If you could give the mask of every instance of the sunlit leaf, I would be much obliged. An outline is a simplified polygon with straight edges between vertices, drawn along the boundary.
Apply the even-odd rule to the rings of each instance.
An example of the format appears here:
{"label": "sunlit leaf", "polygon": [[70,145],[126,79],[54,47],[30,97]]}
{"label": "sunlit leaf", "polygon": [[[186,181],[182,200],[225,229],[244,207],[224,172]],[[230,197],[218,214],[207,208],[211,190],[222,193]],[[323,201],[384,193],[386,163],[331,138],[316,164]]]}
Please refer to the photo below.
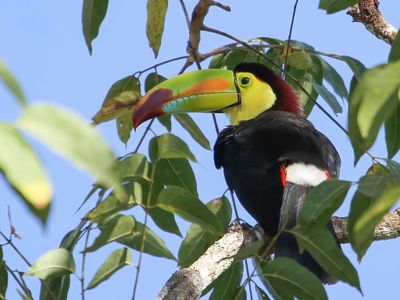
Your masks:
{"label": "sunlit leaf", "polygon": [[381,194],[386,190],[391,180],[390,176],[379,174],[369,174],[360,178],[359,182],[358,191],[364,195],[370,197],[374,198],[379,196]]}
{"label": "sunlit leaf", "polygon": [[208,140],[204,134],[198,126],[189,115],[184,113],[179,113],[181,114],[174,114],[174,117],[178,122],[190,135],[199,145],[208,150],[210,150],[211,149],[210,144]]}
{"label": "sunlit leaf", "polygon": [[324,9],[329,14],[335,13],[341,10],[343,10],[358,3],[360,1],[358,0],[320,0],[319,7],[320,9]]}
{"label": "sunlit leaf", "polygon": [[28,107],[18,122],[19,126],[37,138],[60,155],[65,157],[76,165],[95,177],[101,177],[101,183],[110,186],[116,183],[117,179],[114,173],[110,167],[114,161],[114,156],[111,150],[97,131],[92,127],[87,124],[79,117],[68,110],[47,104],[38,104],[33,106]]}
{"label": "sunlit leaf", "polygon": [[47,174],[39,159],[30,146],[15,128],[4,123],[0,123],[0,144],[4,146],[0,148],[0,171],[14,190],[18,193],[35,215],[39,217],[43,223],[46,221],[49,207],[52,195],[52,188]]}
{"label": "sunlit leaf", "polygon": [[117,162],[116,169],[117,175],[121,178],[142,178],[146,180],[150,181],[150,171],[151,165],[143,154],[135,153],[125,157],[121,160]]}
{"label": "sunlit leaf", "polygon": [[388,154],[388,158],[392,158],[395,154],[396,155],[400,148],[400,103],[399,103],[393,114],[389,118],[385,120],[385,131],[386,145]]}
{"label": "sunlit leaf", "polygon": [[112,276],[112,275],[123,267],[132,264],[132,255],[130,251],[126,248],[122,248],[114,251],[109,255],[96,272],[94,276],[88,285],[87,289],[92,289]]}
{"label": "sunlit leaf", "polygon": [[168,5],[168,0],[147,0],[147,17],[146,32],[150,47],[151,47],[154,53],[155,57],[157,57],[161,43],[163,33],[164,29],[165,18]]}
{"label": "sunlit leaf", "polygon": [[178,186],[185,189],[191,193],[196,196],[198,195],[197,190],[197,185],[195,176],[191,166],[187,159],[179,158],[172,158],[170,159],[163,159],[158,162],[156,168],[154,179],[157,183],[158,182],[163,185],[171,185]]}
{"label": "sunlit leaf", "polygon": [[196,197],[185,189],[173,186],[170,186],[162,190],[157,201],[157,205],[163,209],[177,214],[188,221],[201,225],[205,229],[209,231],[220,235],[224,233],[224,227],[220,220]]}
{"label": "sunlit leaf", "polygon": [[102,228],[100,234],[96,238],[91,246],[87,247],[83,252],[92,252],[107,244],[127,236],[133,235],[136,231],[136,224],[135,219],[131,216],[124,215],[120,215],[118,218],[104,228]]}
{"label": "sunlit leaf", "polygon": [[320,58],[322,64],[323,72],[323,76],[326,81],[331,85],[334,90],[336,94],[345,99],[348,99],[349,95],[346,87],[344,82],[342,78],[336,70],[326,61],[324,59]]}
{"label": "sunlit leaf", "polygon": [[321,227],[309,227],[304,229],[298,227],[290,231],[295,235],[300,249],[307,250],[318,263],[320,265],[330,274],[338,279],[348,283],[361,291],[360,285],[357,272],[350,262],[340,249],[334,238],[327,228]]}
{"label": "sunlit leaf", "polygon": [[0,79],[11,92],[13,93],[19,104],[23,106],[26,105],[26,100],[23,92],[17,80],[8,68],[6,64],[1,60],[0,61]]}
{"label": "sunlit leaf", "polygon": [[399,163],[395,161],[390,159],[386,159],[387,166],[386,166],[392,175],[394,175],[399,176],[400,174],[400,163]]}
{"label": "sunlit leaf", "polygon": [[125,144],[127,147],[127,143],[130,138],[133,127],[132,120],[132,116],[133,110],[132,110],[118,116],[116,120],[116,124],[118,136],[121,142]]}
{"label": "sunlit leaf", "polygon": [[278,297],[282,294],[286,298],[288,294],[300,300],[309,300],[313,299],[318,300],[328,299],[325,291],[319,279],[307,269],[293,260],[288,258],[281,257],[268,262],[262,272],[262,274],[270,284]]}
{"label": "sunlit leaf", "polygon": [[379,129],[384,121],[392,115],[399,104],[398,96],[398,92],[400,85],[400,60],[390,64],[377,67],[366,71],[362,79],[360,80],[351,96],[350,102],[348,123],[349,121],[349,131],[352,138],[353,148],[359,147],[355,143],[362,143],[364,149],[360,149],[360,153],[355,150],[356,162],[361,154],[371,147],[376,138]]}
{"label": "sunlit leaf", "polygon": [[135,203],[133,199],[129,199],[128,203],[122,202],[112,194],[105,199],[97,205],[96,209],[92,212],[89,213],[88,218],[93,222],[98,222],[114,214],[123,210],[127,210],[135,205]]}
{"label": "sunlit leaf", "polygon": [[[287,58],[287,63],[292,66],[298,69],[303,70],[312,67],[313,63],[311,55],[308,54],[302,51],[295,51],[291,53],[290,53]],[[286,55],[286,53],[283,54]]]}
{"label": "sunlit leaf", "polygon": [[97,37],[99,30],[101,24],[107,12],[108,4],[108,0],[84,0],[82,10],[82,27],[84,38],[90,54],[92,54],[92,41]]}
{"label": "sunlit leaf", "polygon": [[217,278],[215,282],[213,291],[210,296],[209,300],[231,300],[235,298],[239,291],[241,287],[240,285],[243,274],[243,262],[237,262],[225,271]]}
{"label": "sunlit leaf", "polygon": [[[190,226],[186,236],[184,240],[183,240],[179,249],[178,255],[179,263],[181,267],[187,267],[190,265],[200,257],[210,245],[212,245],[222,235],[217,235],[205,230],[203,226],[194,223]],[[218,198],[211,201],[206,205],[210,210],[223,224],[226,229],[230,223],[231,217],[231,207],[229,202],[227,198],[223,197],[224,198]]]}
{"label": "sunlit leaf", "polygon": [[31,275],[44,280],[49,278],[58,277],[75,272],[75,263],[71,252],[63,248],[58,248],[51,250],[40,257],[38,259],[28,270],[24,275]]}
{"label": "sunlit leaf", "polygon": [[[141,223],[137,221],[136,222],[135,232],[131,236],[127,236],[122,238],[117,242],[139,251],[141,250],[142,240],[144,243],[143,252],[155,256],[162,257],[174,260],[177,260],[166,245],[164,241],[149,228]],[[143,240],[143,231],[145,233],[145,237]]]}
{"label": "sunlit leaf", "polygon": [[131,118],[133,110],[139,100],[140,96],[140,81],[134,76],[130,75],[114,83],[109,90],[105,98],[99,111],[92,118],[93,122],[97,124],[121,117],[121,118],[129,114],[130,118]]}
{"label": "sunlit leaf", "polygon": [[388,59],[388,62],[393,62],[399,59],[400,59],[400,33],[398,32],[393,42],[392,43],[391,48]]}
{"label": "sunlit leaf", "polygon": [[195,162],[196,161],[195,157],[187,145],[183,140],[176,136],[171,134],[163,134],[152,139],[149,144],[149,153],[151,160],[153,163],[157,162],[161,159],[182,158],[191,160]]}
{"label": "sunlit leaf", "polygon": [[373,239],[374,232],[376,225],[397,201],[400,197],[400,185],[393,185],[388,185],[386,189],[376,198],[372,200],[368,207],[359,217],[355,222],[352,233],[351,231],[353,244],[352,245],[357,252],[359,261],[365,253]]}
{"label": "sunlit leaf", "polygon": [[318,224],[324,225],[328,223],[332,214],[340,207],[350,187],[351,182],[333,179],[331,180],[327,180],[311,190],[307,195],[304,201],[302,209],[300,211],[299,220],[299,224],[303,225]]}
{"label": "sunlit leaf", "polygon": [[316,84],[318,83],[313,83],[313,86],[316,91],[326,102],[331,108],[336,115],[339,113],[342,113],[342,108],[340,104],[337,100],[335,96],[327,89],[322,85]]}

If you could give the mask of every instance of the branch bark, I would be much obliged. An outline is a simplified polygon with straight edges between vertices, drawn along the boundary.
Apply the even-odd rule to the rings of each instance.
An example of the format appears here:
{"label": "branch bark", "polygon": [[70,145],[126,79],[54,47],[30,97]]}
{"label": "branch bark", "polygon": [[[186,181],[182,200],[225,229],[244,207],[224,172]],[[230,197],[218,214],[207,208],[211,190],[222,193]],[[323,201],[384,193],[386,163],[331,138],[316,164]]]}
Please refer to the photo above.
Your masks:
{"label": "branch bark", "polygon": [[[219,240],[209,247],[205,253],[195,262],[189,267],[175,272],[170,278],[162,289],[156,300],[171,300],[175,299],[190,300],[195,300],[199,299],[203,290],[233,264],[235,255],[241,250],[250,246],[259,240],[257,235],[254,229],[248,225],[234,221],[230,226],[226,234]],[[394,211],[387,214],[384,217],[377,225],[375,229],[374,236],[374,241],[392,239],[400,237],[400,207]],[[347,217],[332,217],[334,228],[340,243],[348,243]]]}
{"label": "branch bark", "polygon": [[378,38],[391,45],[397,33],[397,29],[386,21],[379,9],[379,0],[360,0],[358,4],[355,5],[348,10],[347,14],[353,17],[353,21],[363,23],[366,29]]}

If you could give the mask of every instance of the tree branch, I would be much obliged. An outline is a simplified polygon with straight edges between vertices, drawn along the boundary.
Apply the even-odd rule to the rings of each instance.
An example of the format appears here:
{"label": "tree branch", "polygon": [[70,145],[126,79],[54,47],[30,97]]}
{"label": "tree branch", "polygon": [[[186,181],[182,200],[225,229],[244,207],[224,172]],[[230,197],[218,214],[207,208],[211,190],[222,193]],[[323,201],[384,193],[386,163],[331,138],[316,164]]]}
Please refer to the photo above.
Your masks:
{"label": "tree branch", "polygon": [[[235,220],[230,226],[226,234],[219,240],[209,247],[205,253],[195,262],[189,267],[175,272],[166,283],[158,296],[157,300],[168,300],[177,299],[194,300],[199,299],[203,290],[234,263],[234,257],[239,251],[252,245],[259,240],[253,228],[246,224],[241,224]],[[374,234],[374,241],[385,240],[400,237],[400,207],[393,212],[389,212],[377,225]],[[334,228],[340,243],[348,243],[347,217],[332,217]]]}
{"label": "tree branch", "polygon": [[382,14],[379,9],[379,0],[360,0],[358,4],[355,5],[348,10],[347,14],[353,17],[353,21],[363,23],[366,29],[378,38],[391,45],[397,33],[397,29],[385,20]]}

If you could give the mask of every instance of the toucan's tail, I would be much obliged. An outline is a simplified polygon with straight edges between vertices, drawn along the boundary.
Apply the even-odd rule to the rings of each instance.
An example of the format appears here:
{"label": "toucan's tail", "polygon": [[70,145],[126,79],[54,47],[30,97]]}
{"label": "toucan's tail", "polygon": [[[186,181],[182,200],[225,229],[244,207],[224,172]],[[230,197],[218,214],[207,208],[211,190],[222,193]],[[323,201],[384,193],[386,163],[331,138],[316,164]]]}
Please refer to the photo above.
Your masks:
{"label": "toucan's tail", "polygon": [[[323,283],[332,284],[336,283],[338,280],[324,270],[314,259],[309,252],[305,251],[300,254],[296,239],[292,234],[286,232],[282,232],[275,245],[275,257],[288,257],[293,259],[314,273]],[[290,229],[296,226],[298,215],[304,199],[306,195],[312,187],[289,183],[288,182],[284,190],[283,201],[281,209],[280,228]],[[332,232],[339,248],[340,248],[340,244],[334,232],[333,226],[331,222],[327,226],[330,232]]]}

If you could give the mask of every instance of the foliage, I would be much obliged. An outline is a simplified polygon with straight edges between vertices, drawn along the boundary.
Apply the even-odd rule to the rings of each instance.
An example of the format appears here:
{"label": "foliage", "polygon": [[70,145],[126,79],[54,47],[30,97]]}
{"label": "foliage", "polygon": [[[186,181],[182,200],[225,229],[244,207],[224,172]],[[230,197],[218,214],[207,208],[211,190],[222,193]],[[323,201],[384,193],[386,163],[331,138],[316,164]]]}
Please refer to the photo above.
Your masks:
{"label": "foliage", "polygon": [[[175,124],[179,123],[202,148],[210,149],[210,142],[190,115],[182,114],[158,119],[167,130],[164,134],[153,137],[148,144],[148,156],[135,151],[117,159],[96,130],[71,111],[48,104],[28,105],[18,83],[4,63],[0,62],[0,77],[22,107],[21,115],[15,123],[0,123],[0,143],[9,147],[0,149],[0,172],[36,217],[45,224],[52,197],[52,186],[40,159],[24,135],[28,133],[97,179],[92,193],[99,191],[100,198],[95,207],[86,213],[81,223],[64,238],[60,246],[43,255],[24,273],[41,279],[43,283],[40,299],[51,299],[55,295],[60,299],[67,299],[71,272],[75,273],[74,249],[81,236],[91,232],[96,234],[92,244],[83,246],[83,255],[88,255],[112,243],[127,246],[113,251],[100,266],[85,289],[93,289],[123,267],[132,264],[132,251],[174,260],[182,267],[187,267],[203,254],[208,247],[224,234],[231,220],[232,209],[227,198],[220,195],[206,204],[198,198],[196,177],[190,164],[198,161],[187,142],[173,134]],[[349,56],[324,53],[305,43],[297,41],[289,42],[269,37],[249,39],[246,45],[238,43],[222,47],[214,53],[209,61],[209,67],[233,69],[240,62],[260,62],[279,72],[285,68],[287,80],[298,93],[307,115],[314,109],[316,100],[319,95],[334,114],[342,114],[342,103],[337,97],[349,101],[348,121],[350,138],[355,154],[355,163],[366,153],[372,157],[373,167],[367,174],[353,181],[328,180],[312,190],[307,197],[299,218],[299,224],[290,232],[295,236],[302,251],[307,250],[330,274],[362,291],[357,271],[337,247],[333,238],[324,226],[338,207],[342,204],[351,186],[358,186],[353,196],[349,218],[349,239],[360,260],[371,245],[375,225],[393,206],[400,196],[400,165],[392,159],[400,150],[400,36],[394,42],[386,64],[368,70],[361,62]],[[260,299],[328,299],[324,287],[312,273],[289,258],[269,260],[256,258],[256,268],[264,287],[255,286]],[[132,126],[131,115],[142,94],[141,85],[148,91],[166,78],[157,73],[149,73],[143,80],[142,71],[118,80],[111,86],[99,110],[93,117],[94,124],[116,120],[117,133],[122,143],[126,144],[131,137]],[[248,278],[242,284],[243,264],[241,260],[234,264],[208,288],[212,290],[210,299],[246,299],[245,288]],[[84,0],[82,12],[83,33],[89,52],[92,53],[92,42],[98,35],[101,24],[107,14],[108,0]],[[168,1],[147,1],[147,35],[150,46],[156,57],[160,49]],[[158,229],[182,237],[181,231],[175,219],[176,215],[191,223],[176,257],[163,240],[146,222],[141,223],[136,220],[133,208],[140,209],[153,220]],[[383,125],[385,130],[388,158],[378,159],[368,152]],[[321,0],[319,7],[333,14],[352,5],[358,1]],[[334,60],[346,64],[355,75],[350,90],[339,73],[330,62]],[[8,276],[2,250],[0,246],[0,300],[5,298]]]}

